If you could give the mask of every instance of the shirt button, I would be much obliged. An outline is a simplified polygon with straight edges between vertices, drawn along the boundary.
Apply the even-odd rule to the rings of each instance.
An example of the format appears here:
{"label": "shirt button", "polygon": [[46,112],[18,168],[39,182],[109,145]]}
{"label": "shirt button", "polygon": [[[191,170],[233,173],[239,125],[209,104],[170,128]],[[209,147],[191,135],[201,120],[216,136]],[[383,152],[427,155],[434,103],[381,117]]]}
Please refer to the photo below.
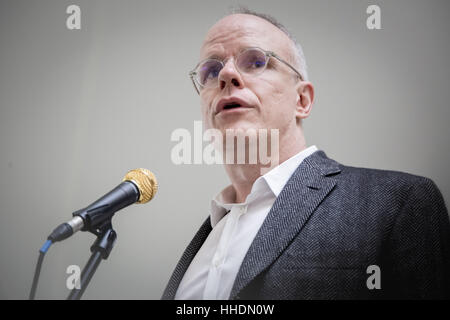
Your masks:
{"label": "shirt button", "polygon": [[241,214],[242,214],[246,213],[247,209],[247,206],[240,207],[240,210],[239,210]]}

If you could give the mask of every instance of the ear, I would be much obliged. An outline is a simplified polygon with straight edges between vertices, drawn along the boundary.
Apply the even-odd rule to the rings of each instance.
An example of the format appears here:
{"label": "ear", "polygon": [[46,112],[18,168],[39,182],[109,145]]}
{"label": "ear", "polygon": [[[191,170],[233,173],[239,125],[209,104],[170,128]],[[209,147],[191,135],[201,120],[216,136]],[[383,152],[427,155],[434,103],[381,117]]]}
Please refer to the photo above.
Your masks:
{"label": "ear", "polygon": [[308,117],[311,111],[314,100],[314,87],[311,82],[307,81],[300,81],[297,85],[296,89],[297,89],[296,117],[299,122],[300,121]]}

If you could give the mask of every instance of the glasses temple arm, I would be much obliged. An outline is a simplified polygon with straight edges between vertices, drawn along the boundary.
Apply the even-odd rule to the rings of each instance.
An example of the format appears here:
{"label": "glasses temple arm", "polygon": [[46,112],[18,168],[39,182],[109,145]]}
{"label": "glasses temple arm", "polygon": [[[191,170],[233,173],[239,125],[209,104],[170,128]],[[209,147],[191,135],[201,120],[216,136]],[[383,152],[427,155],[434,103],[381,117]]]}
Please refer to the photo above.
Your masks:
{"label": "glasses temple arm", "polygon": [[296,70],[293,66],[283,59],[273,52],[272,51],[268,51],[267,54],[275,58],[286,65],[291,69],[300,77],[301,81],[304,81],[303,77],[300,72]]}
{"label": "glasses temple arm", "polygon": [[189,71],[189,75],[193,84],[194,87],[198,94],[200,94],[199,90],[198,89],[196,84],[195,83],[194,77],[196,73],[195,71],[191,71],[190,73]]}

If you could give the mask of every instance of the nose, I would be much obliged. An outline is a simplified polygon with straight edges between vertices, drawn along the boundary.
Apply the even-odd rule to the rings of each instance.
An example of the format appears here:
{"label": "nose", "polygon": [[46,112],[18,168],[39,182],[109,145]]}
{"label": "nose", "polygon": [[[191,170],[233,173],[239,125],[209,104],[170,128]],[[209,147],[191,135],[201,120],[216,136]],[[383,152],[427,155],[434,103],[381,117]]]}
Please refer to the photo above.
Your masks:
{"label": "nose", "polygon": [[233,63],[233,59],[229,59],[225,64],[219,74],[219,86],[221,90],[225,89],[227,86],[232,87],[243,88],[243,81],[241,75],[238,70],[237,71],[234,61]]}

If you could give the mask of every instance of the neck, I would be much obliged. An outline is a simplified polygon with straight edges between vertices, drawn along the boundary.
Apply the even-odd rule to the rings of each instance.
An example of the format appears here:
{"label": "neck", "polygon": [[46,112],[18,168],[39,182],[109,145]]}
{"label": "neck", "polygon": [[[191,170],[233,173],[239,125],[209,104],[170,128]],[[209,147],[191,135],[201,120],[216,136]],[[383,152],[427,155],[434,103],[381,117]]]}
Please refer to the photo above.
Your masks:
{"label": "neck", "polygon": [[[268,168],[269,165],[263,165],[258,163],[256,164],[225,164],[225,170],[235,190],[236,196],[235,203],[244,203],[251,190],[251,189],[255,181],[266,172],[273,167]],[[279,160],[277,166],[306,148],[306,143],[302,131],[299,129],[299,134],[294,136],[286,137],[280,137],[279,146]]]}

